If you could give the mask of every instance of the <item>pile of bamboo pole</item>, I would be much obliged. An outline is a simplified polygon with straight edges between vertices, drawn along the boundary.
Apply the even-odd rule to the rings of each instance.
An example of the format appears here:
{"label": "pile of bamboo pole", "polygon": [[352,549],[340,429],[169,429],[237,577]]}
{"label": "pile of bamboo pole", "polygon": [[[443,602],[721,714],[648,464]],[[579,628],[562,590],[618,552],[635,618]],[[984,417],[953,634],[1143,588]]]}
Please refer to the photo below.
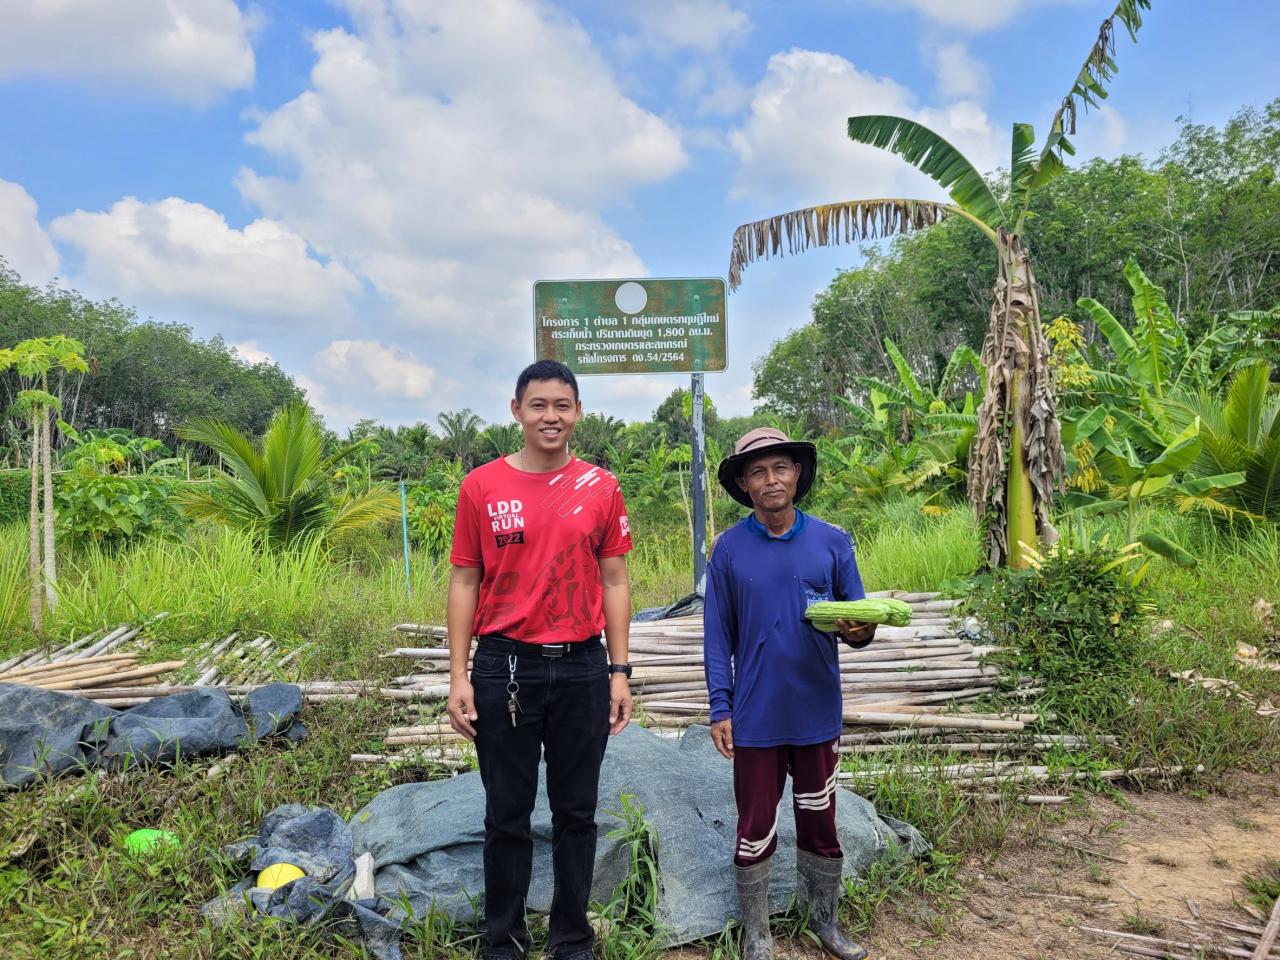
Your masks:
{"label": "pile of bamboo pole", "polygon": [[[851,786],[867,786],[887,776],[923,776],[947,779],[974,797],[992,800],[1007,798],[994,790],[1002,785],[1049,783],[1062,786],[1093,777],[1110,780],[1166,777],[1182,772],[1180,767],[1053,772],[1035,756],[1058,748],[1082,748],[1094,740],[1036,732],[1032,727],[1053,717],[1023,712],[972,712],[964,704],[996,690],[999,672],[982,662],[982,656],[996,648],[972,644],[958,635],[954,601],[935,594],[888,591],[871,596],[894,596],[912,607],[911,624],[900,629],[881,625],[871,646],[857,651],[840,647],[839,659],[844,701],[844,730],[837,747],[842,754],[889,755],[907,746],[923,757],[912,764],[873,765],[841,777]],[[629,658],[635,670],[630,682],[639,720],[661,736],[677,736],[692,724],[708,724],[710,711],[704,673],[702,616],[630,624]],[[470,755],[460,736],[444,722],[390,727],[385,742],[400,753],[353,755],[353,762],[378,763],[396,762],[466,764]],[[405,623],[394,628],[398,634],[420,638],[428,646],[395,648],[382,656],[413,661],[416,672],[393,678],[392,686],[407,691],[447,693],[448,654],[443,626]],[[1067,794],[1028,794],[1016,798],[1028,803],[1059,804],[1069,801]],[[1024,680],[1012,696],[1029,696],[1039,691]],[[1104,745],[1114,745],[1114,738],[1095,738]]]}
{"label": "pile of bamboo pole", "polygon": [[120,652],[120,648],[139,634],[141,627],[135,628],[126,624],[100,638],[96,632],[56,649],[41,648],[20,654],[0,664],[0,683],[10,683],[84,695],[104,688],[125,689],[134,692],[144,691],[159,684],[161,675],[185,666],[183,661],[143,664],[139,652]]}
{"label": "pile of bamboo pole", "polygon": [[1280,931],[1280,898],[1273,907],[1268,922],[1263,926],[1219,919],[1196,922],[1175,918],[1187,931],[1180,936],[1158,937],[1141,935],[1120,931],[1081,926],[1081,932],[1112,941],[1113,949],[1128,955],[1176,960],[1198,960],[1202,958],[1239,958],[1243,960],[1280,960],[1280,947],[1276,944]]}
{"label": "pile of bamboo pole", "polygon": [[[912,606],[912,621],[908,627],[879,627],[874,644],[860,651],[841,647],[839,661],[846,709],[876,704],[876,713],[893,713],[899,706],[944,705],[972,700],[996,689],[997,671],[980,660],[991,648],[972,645],[958,637],[953,611],[958,601],[943,599],[937,594],[886,591],[871,596],[894,596]],[[630,681],[638,710],[648,724],[660,728],[680,728],[709,721],[709,707],[703,665],[702,615],[630,624],[629,657],[635,671]],[[430,646],[396,648],[382,656],[413,660],[417,672],[394,678],[392,686],[410,690],[435,689],[445,682],[449,651],[439,643],[444,637],[443,627],[405,623],[396,626],[396,633],[423,638]],[[846,723],[857,726],[886,726],[869,712],[866,717],[846,716]],[[887,725],[916,726],[924,722],[896,716]],[[893,704],[893,710],[881,709],[880,704]],[[995,725],[992,730],[1010,729]]]}

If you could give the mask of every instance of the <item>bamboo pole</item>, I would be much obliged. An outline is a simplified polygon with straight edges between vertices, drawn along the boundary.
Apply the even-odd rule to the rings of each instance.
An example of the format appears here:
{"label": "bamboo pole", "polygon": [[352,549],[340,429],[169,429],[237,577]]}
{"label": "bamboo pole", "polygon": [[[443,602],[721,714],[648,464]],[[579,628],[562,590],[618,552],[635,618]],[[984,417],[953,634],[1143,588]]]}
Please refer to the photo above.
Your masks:
{"label": "bamboo pole", "polygon": [[9,682],[11,678],[40,675],[46,673],[52,673],[65,672],[82,668],[89,665],[140,659],[137,654],[109,654],[96,657],[79,659],[58,663],[49,663],[12,670],[0,675],[0,682]]}
{"label": "bamboo pole", "polygon": [[82,652],[81,657],[84,658],[91,657],[106,652],[105,648],[116,640],[128,633],[131,629],[130,624],[124,624],[114,630]]}
{"label": "bamboo pole", "polygon": [[102,686],[105,680],[112,680],[116,681],[156,675],[180,668],[184,665],[185,661],[168,661],[118,673],[107,672],[100,677],[88,677],[51,684],[42,685],[47,689],[56,690],[76,689],[87,686]]}
{"label": "bamboo pole", "polygon": [[847,710],[843,713],[845,724],[888,725],[911,727],[930,727],[944,729],[1009,731],[1022,731],[1026,726],[1019,720],[995,720],[958,716]]}
{"label": "bamboo pole", "polygon": [[1266,960],[1280,932],[1280,897],[1277,897],[1272,909],[1269,920],[1263,932],[1257,947],[1252,956],[1251,960]]}

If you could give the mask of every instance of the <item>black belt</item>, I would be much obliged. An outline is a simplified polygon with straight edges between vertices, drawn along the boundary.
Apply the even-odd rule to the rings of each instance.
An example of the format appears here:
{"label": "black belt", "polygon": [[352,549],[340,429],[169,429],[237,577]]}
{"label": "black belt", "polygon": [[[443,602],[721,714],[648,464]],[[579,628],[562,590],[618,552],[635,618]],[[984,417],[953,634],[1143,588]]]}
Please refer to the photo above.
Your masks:
{"label": "black belt", "polygon": [[601,635],[597,634],[580,641],[552,644],[538,644],[519,641],[501,635],[491,634],[478,637],[480,646],[512,654],[531,654],[536,653],[546,658],[558,658],[587,650],[591,643],[599,643]]}

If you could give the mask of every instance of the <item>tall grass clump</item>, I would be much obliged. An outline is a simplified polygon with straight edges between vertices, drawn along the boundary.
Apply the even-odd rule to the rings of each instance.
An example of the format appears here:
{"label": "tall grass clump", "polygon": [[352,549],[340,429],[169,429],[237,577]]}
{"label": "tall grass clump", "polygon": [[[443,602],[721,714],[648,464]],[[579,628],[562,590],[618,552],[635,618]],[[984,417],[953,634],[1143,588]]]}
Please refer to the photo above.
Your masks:
{"label": "tall grass clump", "polygon": [[[10,524],[0,527],[0,637],[11,636],[28,626],[27,605],[28,587],[27,564],[27,552],[29,545],[26,525]],[[0,652],[5,646],[0,642]]]}
{"label": "tall grass clump", "polygon": [[901,589],[911,591],[937,590],[946,582],[972,575],[980,564],[980,535],[969,511],[963,507],[957,507],[939,515],[930,515],[922,512],[914,498],[905,498],[885,505],[882,515],[866,534],[856,525],[850,530],[855,537],[858,566],[867,590]]}

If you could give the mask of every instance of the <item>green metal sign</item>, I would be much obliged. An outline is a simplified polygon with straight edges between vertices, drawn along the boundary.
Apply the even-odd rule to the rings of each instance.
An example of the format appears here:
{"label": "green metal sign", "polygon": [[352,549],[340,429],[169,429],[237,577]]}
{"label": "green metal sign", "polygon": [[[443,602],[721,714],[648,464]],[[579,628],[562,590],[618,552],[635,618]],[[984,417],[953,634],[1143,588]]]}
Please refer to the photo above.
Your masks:
{"label": "green metal sign", "polygon": [[726,290],[724,281],[718,278],[616,280],[539,281],[534,284],[534,323],[536,356],[565,363],[576,374],[644,374],[685,372],[696,373],[724,371],[727,365],[725,321]]}

